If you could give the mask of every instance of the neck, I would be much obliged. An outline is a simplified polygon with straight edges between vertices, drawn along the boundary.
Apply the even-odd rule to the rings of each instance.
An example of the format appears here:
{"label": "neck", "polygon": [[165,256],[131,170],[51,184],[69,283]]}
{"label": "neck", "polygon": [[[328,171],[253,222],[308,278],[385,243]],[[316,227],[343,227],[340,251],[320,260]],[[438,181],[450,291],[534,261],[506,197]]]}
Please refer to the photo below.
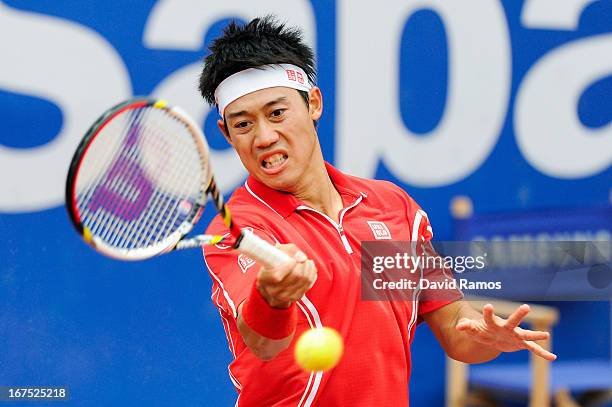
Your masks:
{"label": "neck", "polygon": [[335,187],[327,172],[321,151],[313,161],[313,164],[303,177],[303,181],[293,193],[293,195],[308,206],[325,214],[336,221],[338,221],[338,214],[341,210],[343,206],[342,199]]}

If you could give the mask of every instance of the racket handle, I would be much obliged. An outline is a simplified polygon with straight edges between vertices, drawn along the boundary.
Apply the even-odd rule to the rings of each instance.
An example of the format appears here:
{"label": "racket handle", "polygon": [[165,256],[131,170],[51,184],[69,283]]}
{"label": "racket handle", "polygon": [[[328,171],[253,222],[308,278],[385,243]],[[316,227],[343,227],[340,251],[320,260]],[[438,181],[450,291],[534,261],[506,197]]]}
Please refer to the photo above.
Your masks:
{"label": "racket handle", "polygon": [[236,249],[254,260],[264,267],[271,268],[291,260],[290,256],[257,236],[249,230],[243,230],[240,237],[236,243],[235,248]]}

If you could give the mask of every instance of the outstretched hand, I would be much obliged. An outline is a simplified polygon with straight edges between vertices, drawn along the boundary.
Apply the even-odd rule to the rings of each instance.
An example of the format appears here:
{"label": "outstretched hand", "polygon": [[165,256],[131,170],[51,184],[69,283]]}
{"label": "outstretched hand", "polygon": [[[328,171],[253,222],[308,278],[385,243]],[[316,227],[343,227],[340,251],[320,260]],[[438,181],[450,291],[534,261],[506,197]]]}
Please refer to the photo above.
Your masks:
{"label": "outstretched hand", "polygon": [[479,319],[460,318],[455,328],[459,331],[463,331],[470,335],[473,340],[488,346],[502,352],[512,352],[524,349],[527,349],[536,355],[550,361],[556,360],[557,356],[543,348],[533,341],[548,339],[551,335],[547,332],[526,330],[519,327],[520,323],[530,310],[529,306],[525,304],[521,305],[508,319],[504,319],[495,315],[493,305],[488,304],[483,307],[483,317]]}

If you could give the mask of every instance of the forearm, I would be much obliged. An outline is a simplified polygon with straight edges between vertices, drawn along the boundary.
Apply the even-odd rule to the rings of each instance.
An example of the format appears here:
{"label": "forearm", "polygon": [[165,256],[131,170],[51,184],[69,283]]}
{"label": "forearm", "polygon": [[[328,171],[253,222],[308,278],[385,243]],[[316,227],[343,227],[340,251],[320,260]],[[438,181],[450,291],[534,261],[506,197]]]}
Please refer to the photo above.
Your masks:
{"label": "forearm", "polygon": [[298,318],[296,302],[312,287],[316,280],[317,271],[313,261],[308,259],[305,254],[292,244],[276,246],[291,256],[291,260],[272,268],[262,267],[259,271],[248,298],[239,306],[237,323],[238,329],[247,347],[258,357],[263,360],[270,360],[284,350],[288,348],[295,334]]}
{"label": "forearm", "polygon": [[444,329],[439,339],[448,356],[456,360],[466,363],[481,363],[489,361],[497,357],[501,352],[491,347],[476,341],[473,338],[467,331],[460,331],[455,328],[461,318],[476,319],[482,318],[482,314],[474,309],[466,301],[459,301],[454,318],[450,318],[444,325]]}
{"label": "forearm", "polygon": [[237,322],[238,330],[246,346],[259,358],[263,360],[270,360],[289,346],[292,340],[294,335],[293,333],[286,338],[278,339],[271,339],[261,335],[251,329],[242,317],[242,303],[238,310],[239,314]]}
{"label": "forearm", "polygon": [[260,294],[255,286],[253,286],[250,296],[239,306],[237,323],[238,329],[247,347],[258,357],[263,360],[270,360],[289,346],[293,338],[297,324],[297,312],[294,305],[285,306],[285,308],[272,308]]}

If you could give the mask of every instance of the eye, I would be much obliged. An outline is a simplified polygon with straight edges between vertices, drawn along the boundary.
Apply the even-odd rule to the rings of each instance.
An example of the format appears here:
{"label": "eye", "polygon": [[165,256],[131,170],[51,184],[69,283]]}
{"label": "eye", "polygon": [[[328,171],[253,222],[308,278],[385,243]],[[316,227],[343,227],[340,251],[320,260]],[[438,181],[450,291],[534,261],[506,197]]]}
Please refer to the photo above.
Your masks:
{"label": "eye", "polygon": [[249,122],[247,121],[241,121],[234,124],[234,128],[246,128],[249,124]]}
{"label": "eye", "polygon": [[275,109],[271,114],[270,116],[273,117],[277,118],[282,116],[284,113],[286,109]]}

